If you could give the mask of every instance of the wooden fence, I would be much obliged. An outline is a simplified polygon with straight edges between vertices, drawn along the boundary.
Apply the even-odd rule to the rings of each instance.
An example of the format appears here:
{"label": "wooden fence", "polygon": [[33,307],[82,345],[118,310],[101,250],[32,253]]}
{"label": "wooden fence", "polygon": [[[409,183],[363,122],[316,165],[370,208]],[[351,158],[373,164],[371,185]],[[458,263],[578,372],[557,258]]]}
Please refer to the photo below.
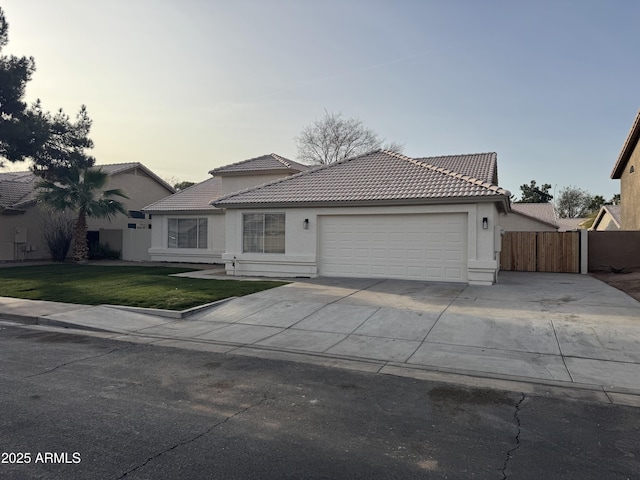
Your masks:
{"label": "wooden fence", "polygon": [[505,232],[502,238],[502,247],[500,262],[502,270],[538,272],[574,273],[580,273],[580,232]]}

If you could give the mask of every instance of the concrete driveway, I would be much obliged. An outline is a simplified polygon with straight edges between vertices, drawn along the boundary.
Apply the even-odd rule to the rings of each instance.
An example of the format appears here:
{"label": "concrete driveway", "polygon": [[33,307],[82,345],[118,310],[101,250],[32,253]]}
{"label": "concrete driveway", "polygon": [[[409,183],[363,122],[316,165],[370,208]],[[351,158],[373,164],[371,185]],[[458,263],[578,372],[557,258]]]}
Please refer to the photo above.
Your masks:
{"label": "concrete driveway", "polygon": [[485,287],[395,280],[326,278],[298,281],[286,286],[237,299],[191,318],[190,322],[215,322],[217,328],[200,334],[198,338],[285,351],[312,353],[339,357],[369,359],[407,367],[427,366],[466,372],[474,372],[634,389],[640,389],[640,303],[623,293],[589,276],[561,274],[502,272],[499,285]]}
{"label": "concrete driveway", "polygon": [[46,315],[48,321],[102,328],[123,334],[125,338],[167,345],[178,345],[226,353],[273,356],[292,355],[298,360],[334,364],[353,361],[366,370],[418,376],[419,371],[453,372],[502,379],[517,379],[547,383],[592,385],[610,392],[640,394],[640,302],[598,280],[585,275],[501,272],[499,284],[487,287],[395,280],[336,278],[300,280],[282,287],[235,299],[181,320],[175,320],[103,307],[91,307]]}

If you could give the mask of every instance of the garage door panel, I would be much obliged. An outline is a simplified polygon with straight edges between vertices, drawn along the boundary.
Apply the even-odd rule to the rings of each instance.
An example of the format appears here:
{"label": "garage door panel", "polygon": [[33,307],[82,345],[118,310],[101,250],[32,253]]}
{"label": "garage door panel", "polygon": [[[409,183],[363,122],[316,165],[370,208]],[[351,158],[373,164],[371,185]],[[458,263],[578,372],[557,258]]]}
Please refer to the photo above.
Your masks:
{"label": "garage door panel", "polygon": [[422,214],[418,215],[368,215],[320,217],[319,274],[324,275],[336,275],[418,279],[448,281],[466,281],[466,229],[467,222],[465,214]]}
{"label": "garage door panel", "polygon": [[403,233],[397,232],[390,232],[388,235],[390,241],[396,243],[401,243],[405,241],[405,239]]}
{"label": "garage door panel", "polygon": [[442,242],[442,236],[441,232],[427,232],[426,235],[426,242],[438,243],[438,244]]}
{"label": "garage door panel", "polygon": [[426,277],[433,280],[433,279],[437,280],[443,277],[443,272],[441,268],[437,267],[427,267],[426,270]]}
{"label": "garage door panel", "polygon": [[387,276],[386,271],[386,266],[384,265],[372,265],[370,269],[370,273],[375,276]]}
{"label": "garage door panel", "polygon": [[388,275],[391,277],[400,277],[405,275],[405,267],[403,266],[390,266],[388,271]]}
{"label": "garage door panel", "polygon": [[408,260],[417,261],[421,261],[425,258],[424,251],[422,251],[424,250],[411,248],[412,249],[407,249],[406,257]]}
{"label": "garage door panel", "polygon": [[425,251],[426,255],[426,260],[431,261],[441,261],[443,256],[443,252],[439,250],[427,250]]}
{"label": "garage door panel", "polygon": [[413,266],[409,266],[406,271],[408,276],[414,278],[421,277],[424,275],[424,271],[423,267]]}
{"label": "garage door panel", "polygon": [[393,248],[388,250],[389,254],[388,253],[388,258],[391,260],[404,260],[406,255],[406,250],[402,249],[399,249]]}
{"label": "garage door panel", "polygon": [[456,268],[447,268],[445,273],[448,278],[457,278],[462,280],[464,278],[462,269]]}
{"label": "garage door panel", "polygon": [[445,252],[445,256],[446,260],[451,261],[455,261],[457,262],[462,260],[462,252],[458,250],[459,251],[452,250],[448,250]]}

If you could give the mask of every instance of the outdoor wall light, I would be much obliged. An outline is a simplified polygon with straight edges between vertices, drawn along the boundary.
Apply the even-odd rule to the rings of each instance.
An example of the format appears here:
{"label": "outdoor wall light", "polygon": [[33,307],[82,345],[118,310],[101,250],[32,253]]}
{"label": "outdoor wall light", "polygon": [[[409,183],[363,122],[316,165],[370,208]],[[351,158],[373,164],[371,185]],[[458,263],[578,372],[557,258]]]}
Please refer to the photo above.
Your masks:
{"label": "outdoor wall light", "polygon": [[309,219],[305,219],[303,222],[303,227],[304,229],[308,229],[309,227]]}
{"label": "outdoor wall light", "polygon": [[482,222],[482,228],[486,230],[487,228],[488,230],[488,219],[487,217],[483,217]]}

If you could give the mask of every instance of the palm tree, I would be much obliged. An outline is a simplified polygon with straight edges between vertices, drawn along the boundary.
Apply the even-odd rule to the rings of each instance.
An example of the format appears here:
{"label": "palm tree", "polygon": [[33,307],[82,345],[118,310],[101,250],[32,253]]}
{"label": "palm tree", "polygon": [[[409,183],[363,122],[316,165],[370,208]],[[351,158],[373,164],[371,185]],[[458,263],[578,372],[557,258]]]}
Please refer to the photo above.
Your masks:
{"label": "palm tree", "polygon": [[77,219],[74,226],[73,243],[73,260],[79,263],[86,263],[88,259],[87,230],[87,217],[112,219],[117,213],[127,214],[123,204],[112,198],[117,197],[128,198],[121,189],[103,190],[108,181],[108,174],[100,169],[90,168],[81,169],[77,167],[70,167],[56,177],[56,181],[44,180],[39,183],[40,191],[38,195],[39,200],[49,205],[56,210],[62,211],[69,210],[77,212]]}

